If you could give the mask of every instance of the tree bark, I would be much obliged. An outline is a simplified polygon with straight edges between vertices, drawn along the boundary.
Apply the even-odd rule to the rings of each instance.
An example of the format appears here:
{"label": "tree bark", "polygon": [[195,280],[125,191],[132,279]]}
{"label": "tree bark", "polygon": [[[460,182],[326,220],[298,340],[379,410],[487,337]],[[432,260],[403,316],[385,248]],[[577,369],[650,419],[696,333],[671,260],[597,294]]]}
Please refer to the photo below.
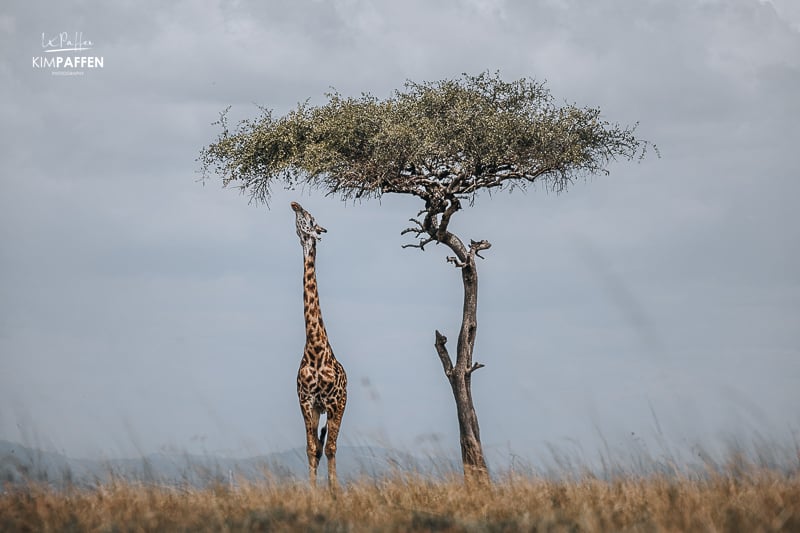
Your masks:
{"label": "tree bark", "polygon": [[454,234],[446,232],[439,241],[448,246],[455,253],[457,257],[448,257],[448,261],[453,263],[461,270],[464,293],[462,322],[457,343],[456,361],[454,365],[446,347],[447,338],[437,330],[435,346],[442,363],[445,374],[451,386],[456,405],[459,425],[461,449],[465,480],[469,483],[485,484],[489,482],[489,475],[482,448],[479,426],[476,412],[474,408],[471,389],[471,376],[474,371],[485,365],[473,363],[472,359],[477,328],[477,303],[478,279],[475,258],[479,251],[489,248],[490,244],[486,241],[472,242],[468,250]]}

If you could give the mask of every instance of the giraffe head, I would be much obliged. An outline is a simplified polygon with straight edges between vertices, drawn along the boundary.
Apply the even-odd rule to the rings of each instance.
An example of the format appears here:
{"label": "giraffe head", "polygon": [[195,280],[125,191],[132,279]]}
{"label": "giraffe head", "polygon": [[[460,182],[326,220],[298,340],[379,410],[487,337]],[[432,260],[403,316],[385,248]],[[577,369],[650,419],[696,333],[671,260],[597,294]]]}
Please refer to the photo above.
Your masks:
{"label": "giraffe head", "polygon": [[296,229],[305,255],[309,255],[317,240],[321,240],[321,234],[328,230],[318,225],[311,214],[306,211],[295,201],[290,204],[296,215]]}

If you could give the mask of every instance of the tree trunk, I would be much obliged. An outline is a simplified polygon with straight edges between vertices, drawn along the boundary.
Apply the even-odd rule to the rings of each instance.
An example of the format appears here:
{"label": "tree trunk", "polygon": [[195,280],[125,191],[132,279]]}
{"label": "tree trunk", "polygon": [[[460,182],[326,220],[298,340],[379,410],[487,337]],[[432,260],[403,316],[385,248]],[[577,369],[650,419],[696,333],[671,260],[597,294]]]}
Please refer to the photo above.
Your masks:
{"label": "tree trunk", "polygon": [[485,365],[472,362],[472,358],[477,327],[477,300],[478,280],[475,259],[477,252],[490,246],[487,241],[472,242],[468,251],[456,236],[448,232],[447,237],[441,241],[447,245],[456,253],[457,257],[449,257],[448,261],[452,262],[461,269],[464,292],[462,322],[457,344],[456,362],[453,364],[446,347],[447,338],[437,330],[435,346],[452,389],[456,405],[459,425],[461,450],[465,479],[468,483],[484,484],[489,482],[489,475],[482,448],[478,421],[473,402],[471,390],[471,377],[473,372]]}

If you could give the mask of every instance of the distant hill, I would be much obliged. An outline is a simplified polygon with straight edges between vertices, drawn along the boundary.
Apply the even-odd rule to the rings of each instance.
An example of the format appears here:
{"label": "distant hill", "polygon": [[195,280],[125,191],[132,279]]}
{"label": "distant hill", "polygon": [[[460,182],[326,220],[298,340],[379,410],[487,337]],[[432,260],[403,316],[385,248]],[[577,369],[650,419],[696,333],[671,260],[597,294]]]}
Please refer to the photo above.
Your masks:
{"label": "distant hill", "polygon": [[[171,485],[202,487],[217,483],[227,484],[248,481],[278,480],[287,481],[308,479],[305,449],[296,449],[243,459],[234,459],[208,455],[176,454],[150,454],[139,458],[98,460],[70,458],[60,453],[44,451],[0,439],[0,486],[11,485],[32,481],[47,483],[57,487],[70,485],[91,486],[108,482],[114,479]],[[345,481],[361,478],[380,478],[391,474],[417,472],[428,476],[441,477],[460,471],[460,462],[449,459],[432,457],[421,459],[410,454],[378,447],[360,446],[343,446],[337,451],[337,470],[340,480]],[[326,478],[326,464],[323,456],[320,466],[320,482]]]}

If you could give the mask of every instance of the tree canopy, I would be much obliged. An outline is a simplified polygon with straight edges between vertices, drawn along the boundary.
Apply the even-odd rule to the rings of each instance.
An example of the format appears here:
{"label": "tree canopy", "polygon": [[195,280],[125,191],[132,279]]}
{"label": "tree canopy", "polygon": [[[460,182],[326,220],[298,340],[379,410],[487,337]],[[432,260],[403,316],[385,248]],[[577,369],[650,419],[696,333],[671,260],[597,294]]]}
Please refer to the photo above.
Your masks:
{"label": "tree canopy", "polygon": [[202,176],[220,175],[225,186],[238,186],[255,200],[268,202],[273,186],[293,187],[301,182],[343,199],[377,197],[388,192],[416,195],[426,202],[426,211],[434,216],[460,207],[459,199],[473,201],[479,192],[526,186],[539,181],[560,192],[582,176],[607,172],[608,163],[618,158],[631,159],[643,156],[649,143],[635,138],[635,126],[628,127],[604,121],[598,108],[557,105],[544,83],[527,78],[505,83],[498,74],[483,74],[423,83],[407,82],[403,89],[382,100],[364,92],[360,97],[346,97],[337,92],[327,93],[327,104],[314,106],[304,101],[286,115],[277,118],[265,107],[258,118],[241,122],[231,132],[224,112],[218,124],[223,128],[216,141],[201,150]]}

